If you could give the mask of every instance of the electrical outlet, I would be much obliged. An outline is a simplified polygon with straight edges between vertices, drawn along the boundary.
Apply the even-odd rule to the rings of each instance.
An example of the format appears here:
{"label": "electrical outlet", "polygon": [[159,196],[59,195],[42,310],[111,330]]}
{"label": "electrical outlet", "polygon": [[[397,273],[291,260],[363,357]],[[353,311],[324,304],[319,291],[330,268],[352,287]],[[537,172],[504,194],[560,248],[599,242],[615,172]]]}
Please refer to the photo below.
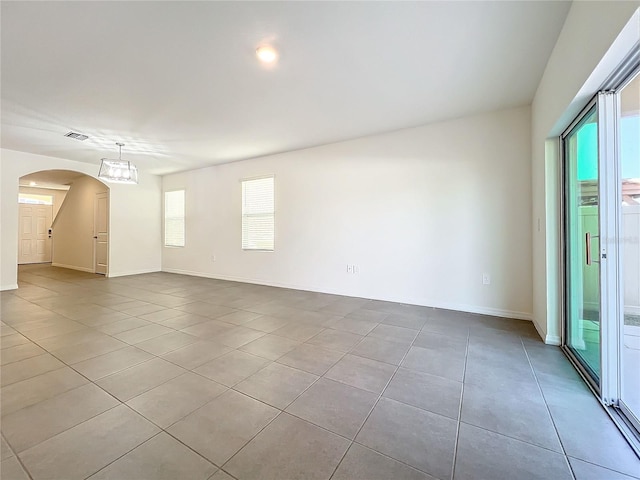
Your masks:
{"label": "electrical outlet", "polygon": [[486,273],[483,273],[482,277],[482,281],[483,285],[490,285],[491,283],[491,281],[490,274]]}
{"label": "electrical outlet", "polygon": [[216,262],[216,257],[215,255],[211,255],[211,262]]}
{"label": "electrical outlet", "polygon": [[358,274],[360,270],[359,271],[359,266],[352,264],[347,264],[347,273],[350,274]]}

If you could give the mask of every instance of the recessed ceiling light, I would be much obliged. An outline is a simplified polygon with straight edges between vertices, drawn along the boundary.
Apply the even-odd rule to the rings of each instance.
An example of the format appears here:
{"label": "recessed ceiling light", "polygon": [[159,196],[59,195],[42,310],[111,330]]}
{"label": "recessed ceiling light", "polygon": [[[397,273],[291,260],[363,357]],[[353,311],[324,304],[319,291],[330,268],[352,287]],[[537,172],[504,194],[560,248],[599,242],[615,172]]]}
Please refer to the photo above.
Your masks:
{"label": "recessed ceiling light", "polygon": [[277,59],[278,55],[277,51],[272,46],[264,45],[257,48],[256,54],[260,61],[267,63],[273,63]]}

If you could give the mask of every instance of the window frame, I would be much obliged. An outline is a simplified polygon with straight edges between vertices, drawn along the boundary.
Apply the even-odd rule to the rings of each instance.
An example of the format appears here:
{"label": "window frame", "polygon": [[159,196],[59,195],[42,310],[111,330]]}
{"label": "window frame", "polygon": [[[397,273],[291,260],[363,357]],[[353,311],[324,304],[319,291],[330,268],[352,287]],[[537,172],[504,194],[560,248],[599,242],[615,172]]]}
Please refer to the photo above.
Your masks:
{"label": "window frame", "polygon": [[[18,197],[18,204],[35,205],[51,206],[55,203],[55,198],[53,194],[27,193],[19,192]],[[46,201],[43,199],[47,196],[50,200]]]}
{"label": "window frame", "polygon": [[[164,191],[163,212],[163,247],[168,248],[186,248],[186,188],[180,188]],[[182,245],[167,244],[167,202],[168,194],[177,193],[182,192],[183,207],[182,212]],[[180,217],[171,217],[171,219],[176,219]]]}
{"label": "window frame", "polygon": [[[275,174],[268,174],[259,176],[240,178],[241,216],[241,247],[242,251],[261,252],[275,252],[275,232],[276,206],[275,183]],[[244,190],[246,182],[250,182],[265,179],[272,179],[272,199],[273,207],[271,213],[251,214],[245,214],[245,201]],[[271,242],[271,248],[261,248],[245,247],[244,227],[245,219],[248,217],[272,217],[273,221],[272,237]]]}

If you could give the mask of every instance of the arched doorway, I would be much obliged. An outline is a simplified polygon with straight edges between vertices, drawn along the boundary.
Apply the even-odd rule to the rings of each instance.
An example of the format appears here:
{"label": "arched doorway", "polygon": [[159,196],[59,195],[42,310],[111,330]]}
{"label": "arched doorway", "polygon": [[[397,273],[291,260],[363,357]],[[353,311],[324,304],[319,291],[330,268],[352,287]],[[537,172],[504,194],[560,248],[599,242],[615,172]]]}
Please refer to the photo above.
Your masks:
{"label": "arched doorway", "polygon": [[19,178],[19,188],[18,265],[23,268],[27,265],[44,264],[108,276],[109,266],[109,187],[95,178],[80,172],[69,170],[44,170],[25,175]]}

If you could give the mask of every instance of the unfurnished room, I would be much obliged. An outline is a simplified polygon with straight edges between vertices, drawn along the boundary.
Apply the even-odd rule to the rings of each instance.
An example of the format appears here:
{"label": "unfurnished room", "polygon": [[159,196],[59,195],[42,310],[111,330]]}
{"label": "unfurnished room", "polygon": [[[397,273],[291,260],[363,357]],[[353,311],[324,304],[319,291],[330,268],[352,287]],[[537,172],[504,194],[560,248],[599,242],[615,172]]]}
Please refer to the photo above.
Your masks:
{"label": "unfurnished room", "polygon": [[527,1],[0,1],[0,478],[15,480],[640,480],[640,1]]}

